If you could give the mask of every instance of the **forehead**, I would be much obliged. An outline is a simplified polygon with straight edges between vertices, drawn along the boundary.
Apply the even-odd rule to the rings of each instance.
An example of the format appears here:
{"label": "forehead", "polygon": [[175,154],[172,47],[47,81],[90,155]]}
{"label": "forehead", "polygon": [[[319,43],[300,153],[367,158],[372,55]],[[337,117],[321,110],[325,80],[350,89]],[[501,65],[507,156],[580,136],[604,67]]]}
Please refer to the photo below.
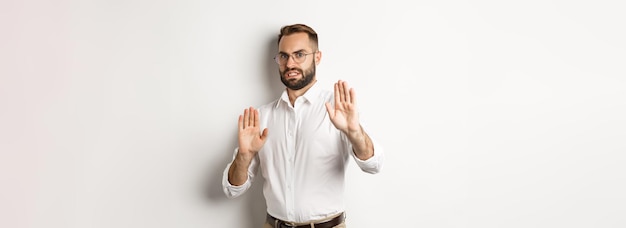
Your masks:
{"label": "forehead", "polygon": [[308,52],[312,51],[311,43],[308,37],[308,34],[302,32],[300,33],[296,33],[285,36],[282,37],[280,41],[278,46],[279,52],[292,53],[300,50],[304,50]]}

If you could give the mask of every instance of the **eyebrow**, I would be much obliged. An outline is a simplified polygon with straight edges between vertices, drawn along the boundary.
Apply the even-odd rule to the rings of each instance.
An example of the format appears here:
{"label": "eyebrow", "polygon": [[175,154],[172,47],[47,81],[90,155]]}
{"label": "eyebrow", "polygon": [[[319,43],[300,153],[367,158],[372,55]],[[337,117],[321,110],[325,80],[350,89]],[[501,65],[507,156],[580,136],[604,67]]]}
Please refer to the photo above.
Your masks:
{"label": "eyebrow", "polygon": [[[293,54],[301,52],[306,53],[304,49],[301,49],[294,52],[291,53]],[[288,53],[281,51],[280,50],[279,54],[288,54]]]}

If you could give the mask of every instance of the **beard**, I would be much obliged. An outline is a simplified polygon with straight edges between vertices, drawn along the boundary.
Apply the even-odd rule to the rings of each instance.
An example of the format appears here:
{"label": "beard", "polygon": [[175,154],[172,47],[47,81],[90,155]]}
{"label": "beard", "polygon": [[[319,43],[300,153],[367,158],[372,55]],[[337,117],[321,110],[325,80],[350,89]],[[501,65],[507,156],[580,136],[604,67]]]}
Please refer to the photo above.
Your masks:
{"label": "beard", "polygon": [[[283,84],[288,88],[294,90],[299,90],[305,87],[310,84],[313,80],[315,76],[316,71],[314,62],[313,61],[310,68],[305,72],[303,72],[303,70],[299,68],[287,68],[283,71],[280,71],[280,77]],[[295,70],[299,72],[301,76],[303,77],[299,79],[295,79],[287,80],[284,73]]]}

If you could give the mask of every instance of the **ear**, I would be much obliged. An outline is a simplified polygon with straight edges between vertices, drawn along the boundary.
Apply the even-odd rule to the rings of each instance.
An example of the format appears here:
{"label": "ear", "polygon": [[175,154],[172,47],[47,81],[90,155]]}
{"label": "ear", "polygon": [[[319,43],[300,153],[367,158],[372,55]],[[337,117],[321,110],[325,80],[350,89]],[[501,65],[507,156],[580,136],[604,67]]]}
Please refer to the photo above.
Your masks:
{"label": "ear", "polygon": [[315,62],[316,66],[319,65],[320,62],[322,57],[322,53],[323,52],[319,51],[315,53]]}

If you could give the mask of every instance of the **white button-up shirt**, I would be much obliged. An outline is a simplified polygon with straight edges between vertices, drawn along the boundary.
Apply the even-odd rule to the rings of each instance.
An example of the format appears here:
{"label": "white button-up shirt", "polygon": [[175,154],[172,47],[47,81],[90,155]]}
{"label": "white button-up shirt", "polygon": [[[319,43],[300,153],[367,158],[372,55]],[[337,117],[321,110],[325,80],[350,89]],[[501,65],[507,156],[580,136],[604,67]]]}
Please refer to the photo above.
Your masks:
{"label": "white button-up shirt", "polygon": [[[350,156],[354,158],[355,162],[366,173],[377,173],[381,169],[383,158],[382,148],[372,139],[374,146],[374,156],[366,160],[361,160],[357,158],[346,135],[337,129],[330,120],[324,102],[329,102],[334,105],[334,92],[319,89],[315,84],[303,95],[297,98],[292,107],[286,91],[276,101],[259,107],[261,129],[268,128],[267,141],[249,165],[247,182],[240,186],[232,186],[228,180],[228,171],[232,162],[226,166],[223,176],[223,185],[224,191],[229,198],[237,197],[245,192],[251,185],[259,168],[266,181],[263,187],[268,213],[279,219],[292,222],[306,222],[320,219],[345,211],[344,192],[345,169]],[[235,149],[234,158],[239,150]]]}

